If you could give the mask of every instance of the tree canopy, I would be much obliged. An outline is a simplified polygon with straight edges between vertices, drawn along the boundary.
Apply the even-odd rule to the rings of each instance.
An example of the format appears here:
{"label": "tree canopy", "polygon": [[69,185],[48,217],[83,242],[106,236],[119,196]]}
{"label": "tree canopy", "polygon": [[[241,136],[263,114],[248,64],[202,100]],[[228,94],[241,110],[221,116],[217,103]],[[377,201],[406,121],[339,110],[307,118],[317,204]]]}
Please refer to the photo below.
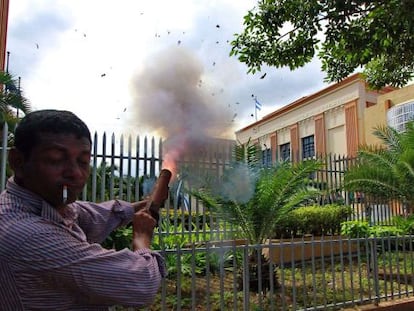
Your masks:
{"label": "tree canopy", "polygon": [[248,74],[260,71],[262,66],[266,65],[278,68],[287,66],[292,70],[304,66],[316,56],[322,61],[322,69],[326,74],[325,82],[338,82],[356,71],[362,71],[371,87],[378,89],[387,85],[401,87],[413,78],[414,65],[414,0],[333,0],[329,1],[315,0],[259,0],[257,6],[244,15],[244,30],[231,42],[232,48],[230,53],[248,66]]}

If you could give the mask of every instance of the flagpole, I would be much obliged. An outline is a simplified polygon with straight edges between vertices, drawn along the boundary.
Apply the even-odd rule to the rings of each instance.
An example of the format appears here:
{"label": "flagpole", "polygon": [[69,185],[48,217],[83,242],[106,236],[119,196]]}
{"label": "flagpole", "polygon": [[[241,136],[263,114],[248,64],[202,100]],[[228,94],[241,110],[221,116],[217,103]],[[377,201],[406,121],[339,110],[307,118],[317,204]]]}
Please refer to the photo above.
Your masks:
{"label": "flagpole", "polygon": [[257,121],[257,106],[256,102],[254,102],[255,110],[255,121]]}
{"label": "flagpole", "polygon": [[254,96],[252,93],[253,101],[254,99],[255,111],[255,119],[257,122],[257,110],[261,110],[262,106],[260,102],[257,100],[257,96]]}

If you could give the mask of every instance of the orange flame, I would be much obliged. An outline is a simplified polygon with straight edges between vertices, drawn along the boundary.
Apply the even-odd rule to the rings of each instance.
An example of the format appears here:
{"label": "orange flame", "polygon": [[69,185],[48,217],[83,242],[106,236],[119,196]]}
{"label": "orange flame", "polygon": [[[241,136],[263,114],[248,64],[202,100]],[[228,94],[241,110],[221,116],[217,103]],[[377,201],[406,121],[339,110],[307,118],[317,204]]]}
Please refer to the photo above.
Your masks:
{"label": "orange flame", "polygon": [[172,179],[176,178],[177,172],[177,161],[180,154],[178,150],[174,149],[170,150],[169,150],[167,154],[164,157],[163,161],[162,168],[170,170],[172,174]]}

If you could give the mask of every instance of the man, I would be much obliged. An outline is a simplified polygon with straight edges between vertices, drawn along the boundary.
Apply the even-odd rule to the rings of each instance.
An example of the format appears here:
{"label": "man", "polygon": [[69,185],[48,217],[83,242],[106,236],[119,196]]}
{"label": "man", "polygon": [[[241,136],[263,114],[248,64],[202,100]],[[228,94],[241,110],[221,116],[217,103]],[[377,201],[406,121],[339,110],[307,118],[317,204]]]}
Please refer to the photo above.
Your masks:
{"label": "man", "polygon": [[[165,274],[164,258],[149,249],[156,221],[143,209],[145,201],[131,203],[116,200],[98,203],[76,201],[88,178],[90,169],[91,137],[87,125],[71,112],[54,110],[40,110],[28,114],[21,120],[15,132],[15,145],[9,152],[9,163],[15,175],[8,180],[5,190],[0,196],[0,310],[107,310],[110,305],[143,306],[151,303],[158,291],[161,279]],[[126,224],[132,221],[134,230],[133,249],[117,251],[104,249],[99,244],[116,228]]]}

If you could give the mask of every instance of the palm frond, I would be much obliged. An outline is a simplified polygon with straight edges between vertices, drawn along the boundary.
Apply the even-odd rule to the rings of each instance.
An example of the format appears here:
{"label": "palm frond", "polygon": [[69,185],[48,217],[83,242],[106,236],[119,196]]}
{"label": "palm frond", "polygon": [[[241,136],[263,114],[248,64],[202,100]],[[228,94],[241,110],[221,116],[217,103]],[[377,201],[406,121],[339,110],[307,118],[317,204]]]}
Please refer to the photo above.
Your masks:
{"label": "palm frond", "polygon": [[374,133],[385,145],[381,148],[370,146],[362,146],[358,151],[358,160],[356,165],[350,167],[344,176],[344,187],[349,190],[362,192],[376,198],[381,199],[397,200],[403,202],[413,200],[414,196],[412,189],[414,182],[414,122],[406,123],[406,132],[398,132],[390,126],[385,126],[377,127]]}
{"label": "palm frond", "polygon": [[235,145],[233,150],[234,156],[235,161],[239,163],[245,163],[249,166],[250,166],[254,167],[258,165],[260,161],[260,158],[259,149],[257,145],[251,143],[251,139],[250,138],[246,144],[242,144],[239,142]]}
{"label": "palm frond", "polygon": [[380,139],[387,149],[393,152],[401,152],[403,147],[402,148],[401,141],[401,134],[393,128],[389,126],[382,125],[374,128],[373,135]]}
{"label": "palm frond", "polygon": [[[242,178],[234,171],[244,166],[236,165],[229,169],[229,172],[225,172],[218,185],[212,189],[200,189],[196,191],[193,190],[193,195],[204,203],[204,205],[217,215],[234,224],[238,225],[240,229],[251,242],[258,243],[271,236],[274,229],[274,224],[282,217],[293,208],[298,206],[311,198],[315,198],[319,191],[309,187],[311,174],[321,167],[322,163],[315,160],[312,160],[296,164],[292,164],[288,162],[279,163],[273,167],[257,169],[245,165],[244,178]],[[252,180],[248,184],[252,191],[247,200],[240,199],[243,195],[239,193],[238,195],[226,193],[226,184],[230,184],[234,188],[238,188],[237,179],[249,179]],[[249,191],[244,189],[243,193]]]}
{"label": "palm frond", "polygon": [[5,85],[5,90],[0,92],[0,115],[2,123],[7,122],[11,129],[13,130],[16,124],[21,116],[26,114],[31,111],[30,105],[28,101],[23,95],[22,90],[17,86],[17,82],[11,74],[1,71],[0,72],[0,85]]}

